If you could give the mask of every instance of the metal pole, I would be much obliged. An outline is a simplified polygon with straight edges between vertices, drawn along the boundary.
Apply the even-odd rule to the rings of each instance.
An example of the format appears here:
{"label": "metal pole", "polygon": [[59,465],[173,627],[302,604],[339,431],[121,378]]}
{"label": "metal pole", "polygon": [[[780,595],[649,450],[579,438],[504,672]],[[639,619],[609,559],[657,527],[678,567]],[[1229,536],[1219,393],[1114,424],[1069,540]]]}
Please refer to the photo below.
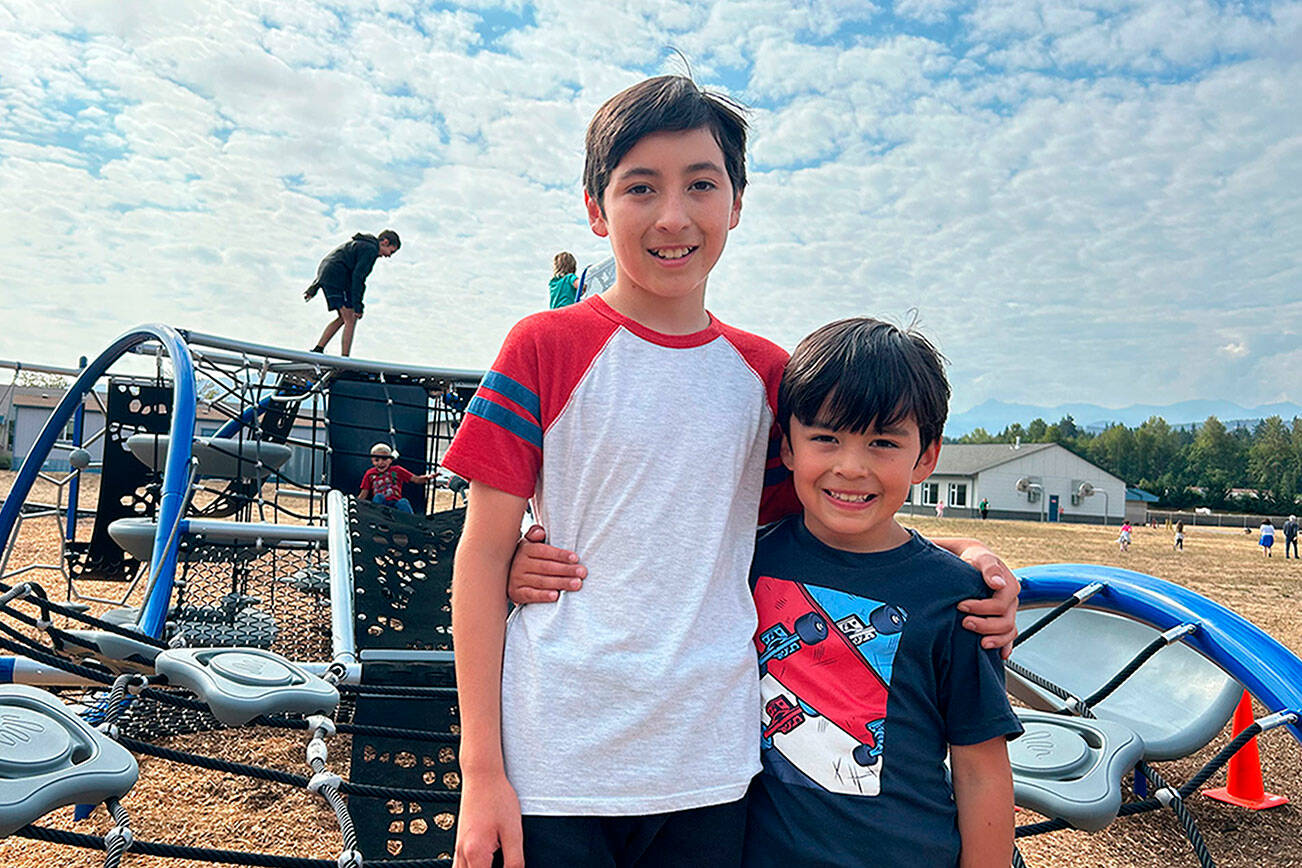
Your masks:
{"label": "metal pole", "polygon": [[[67,514],[65,529],[65,542],[70,543],[75,541],[76,536],[80,481],[82,470],[78,469],[69,484]],[[73,430],[72,443],[75,448],[83,446],[85,407],[85,400],[79,400],[73,418]],[[88,363],[87,357],[81,355],[78,366],[79,370],[84,370]]]}
{"label": "metal pole", "polygon": [[348,513],[346,500],[342,492],[333,489],[326,495],[327,507],[328,549],[331,595],[332,660],[344,663],[357,663],[353,601],[353,570],[351,545],[348,535]]}

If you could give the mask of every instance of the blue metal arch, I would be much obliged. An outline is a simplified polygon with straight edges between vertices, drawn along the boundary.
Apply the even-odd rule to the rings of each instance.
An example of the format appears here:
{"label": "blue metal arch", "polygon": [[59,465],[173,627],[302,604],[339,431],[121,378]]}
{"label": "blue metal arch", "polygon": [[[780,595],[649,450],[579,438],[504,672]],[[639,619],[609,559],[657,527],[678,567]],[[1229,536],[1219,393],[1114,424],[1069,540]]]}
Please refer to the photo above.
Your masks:
{"label": "blue metal arch", "polygon": [[1182,640],[1240,682],[1259,701],[1272,712],[1295,711],[1301,718],[1288,726],[1294,737],[1302,744],[1302,659],[1251,622],[1229,609],[1179,585],[1133,571],[1108,566],[1081,564],[1048,564],[1014,570],[1022,583],[1021,604],[1059,603],[1093,581],[1104,585],[1104,589],[1089,599],[1085,606],[1134,618],[1163,631],[1187,622],[1199,628]]}
{"label": "blue metal arch", "polygon": [[181,332],[167,325],[151,324],[138,327],[121,335],[82,372],[53,412],[25,459],[8,496],[0,507],[0,542],[9,545],[21,509],[46,459],[68,423],[94,385],[113,363],[137,345],[158,341],[169,355],[173,370],[173,408],[169,440],[174,447],[185,444],[186,448],[170,448],[164,474],[150,574],[155,578],[152,591],[145,603],[139,626],[152,637],[160,637],[164,626],[174,579],[179,535],[169,532],[180,519],[185,501],[197,405],[197,393],[192,356]]}

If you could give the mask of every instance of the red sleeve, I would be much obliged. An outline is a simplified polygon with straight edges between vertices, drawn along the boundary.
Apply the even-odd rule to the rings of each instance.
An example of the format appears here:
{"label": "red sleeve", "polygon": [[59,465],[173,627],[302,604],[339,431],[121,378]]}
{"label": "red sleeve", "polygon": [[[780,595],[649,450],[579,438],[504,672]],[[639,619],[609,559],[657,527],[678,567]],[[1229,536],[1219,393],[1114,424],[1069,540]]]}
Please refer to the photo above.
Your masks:
{"label": "red sleeve", "polygon": [[513,328],[469,404],[458,431],[442,462],[452,473],[526,499],[533,495],[543,458],[543,434],[568,403],[569,397],[617,326],[588,301],[528,317]]}
{"label": "red sleeve", "polygon": [[411,482],[414,475],[411,471],[404,467],[394,464],[391,468],[395,475],[400,485],[405,485]]}
{"label": "red sleeve", "polygon": [[361,495],[370,495],[372,491],[372,482],[376,471],[374,467],[366,469],[361,481],[360,488]]}
{"label": "red sleeve", "polygon": [[801,506],[796,496],[790,471],[784,465],[780,457],[781,429],[777,421],[777,401],[778,389],[788,356],[785,350],[768,340],[731,327],[723,327],[726,336],[764,383],[767,401],[774,420],[770,431],[759,517],[760,525],[776,521],[786,516],[800,512]]}

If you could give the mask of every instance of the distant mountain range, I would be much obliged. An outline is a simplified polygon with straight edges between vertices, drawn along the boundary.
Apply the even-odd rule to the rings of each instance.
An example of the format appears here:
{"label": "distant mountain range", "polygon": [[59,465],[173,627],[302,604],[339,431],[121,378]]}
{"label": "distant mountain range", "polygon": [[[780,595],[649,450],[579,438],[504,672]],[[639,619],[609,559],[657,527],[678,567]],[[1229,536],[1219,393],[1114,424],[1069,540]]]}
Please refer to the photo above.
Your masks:
{"label": "distant mountain range", "polygon": [[1287,420],[1302,415],[1302,406],[1288,401],[1247,408],[1229,401],[1215,400],[1192,400],[1162,406],[1138,404],[1123,408],[1109,408],[1093,404],[1066,404],[1049,407],[988,400],[964,412],[950,415],[945,427],[945,434],[950,437],[959,437],[979,427],[992,434],[997,434],[1010,424],[1020,423],[1024,426],[1036,418],[1041,418],[1051,425],[1069,414],[1081,429],[1098,431],[1116,422],[1134,428],[1151,417],[1160,416],[1174,427],[1200,423],[1213,415],[1228,426],[1253,425],[1259,420],[1276,414]]}

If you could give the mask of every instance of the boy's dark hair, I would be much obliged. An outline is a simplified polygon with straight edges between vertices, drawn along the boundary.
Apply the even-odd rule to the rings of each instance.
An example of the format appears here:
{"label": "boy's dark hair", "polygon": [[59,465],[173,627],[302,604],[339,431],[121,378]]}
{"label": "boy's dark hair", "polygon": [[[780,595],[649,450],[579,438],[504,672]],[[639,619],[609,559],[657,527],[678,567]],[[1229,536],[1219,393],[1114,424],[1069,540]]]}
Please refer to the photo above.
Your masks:
{"label": "boy's dark hair", "polygon": [[881,429],[911,416],[918,425],[922,451],[941,439],[951,391],[943,368],[944,358],[921,333],[863,316],[837,321],[821,327],[802,340],[787,363],[778,391],[778,421],[784,434],[789,436],[792,416],[803,424],[861,433],[873,427]]}
{"label": "boy's dark hair", "polygon": [[741,194],[746,184],[745,155],[747,128],[741,105],[722,95],[702,90],[689,78],[679,75],[665,75],[644,80],[609,99],[595,114],[587,129],[584,186],[591,198],[601,206],[602,197],[615,167],[642,138],[655,132],[709,129],[723,152],[725,168],[736,196]]}
{"label": "boy's dark hair", "polygon": [[401,242],[397,233],[389,228],[379,233],[377,237],[377,241],[388,241],[395,251],[401,247]]}

